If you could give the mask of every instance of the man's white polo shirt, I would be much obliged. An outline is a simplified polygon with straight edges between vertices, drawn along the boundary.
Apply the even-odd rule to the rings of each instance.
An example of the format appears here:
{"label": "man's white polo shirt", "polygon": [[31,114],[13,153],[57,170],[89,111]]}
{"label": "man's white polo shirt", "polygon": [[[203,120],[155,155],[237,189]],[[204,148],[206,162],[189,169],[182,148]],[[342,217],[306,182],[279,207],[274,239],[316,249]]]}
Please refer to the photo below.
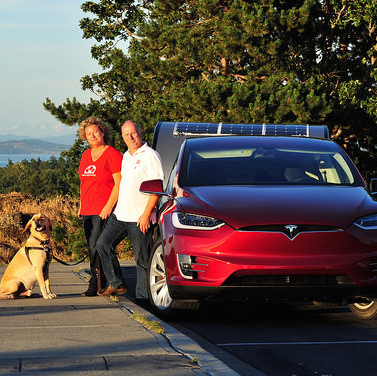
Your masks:
{"label": "man's white polo shirt", "polygon": [[123,156],[121,172],[122,178],[121,178],[118,201],[114,213],[118,220],[126,222],[137,222],[139,218],[142,214],[146,206],[150,195],[139,192],[140,184],[144,181],[157,179],[164,180],[163,171],[159,154],[145,143],[141,147],[132,154],[127,151]]}

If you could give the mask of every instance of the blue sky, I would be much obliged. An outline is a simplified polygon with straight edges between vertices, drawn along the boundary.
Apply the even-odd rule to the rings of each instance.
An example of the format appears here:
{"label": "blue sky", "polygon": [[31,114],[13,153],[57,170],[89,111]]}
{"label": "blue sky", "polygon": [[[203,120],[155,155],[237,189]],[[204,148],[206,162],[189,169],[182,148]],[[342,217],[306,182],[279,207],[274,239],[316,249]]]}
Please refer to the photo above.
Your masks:
{"label": "blue sky", "polygon": [[84,75],[101,71],[95,61],[91,58],[90,49],[95,41],[83,39],[79,23],[80,19],[89,15],[82,12],[80,7],[83,0],[0,0],[0,7],[0,113],[0,140],[2,135],[9,134],[24,135],[36,138],[74,133],[78,127],[68,127],[60,123],[45,110],[42,105],[47,96],[56,104],[62,104],[68,98],[76,97],[79,101],[87,103],[92,95],[90,92],[81,90],[80,79]]}

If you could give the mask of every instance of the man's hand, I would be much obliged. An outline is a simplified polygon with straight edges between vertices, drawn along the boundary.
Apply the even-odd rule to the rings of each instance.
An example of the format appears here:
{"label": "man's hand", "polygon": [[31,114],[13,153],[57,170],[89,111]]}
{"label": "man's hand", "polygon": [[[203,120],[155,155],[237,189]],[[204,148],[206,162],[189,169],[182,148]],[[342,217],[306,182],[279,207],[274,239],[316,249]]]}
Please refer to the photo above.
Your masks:
{"label": "man's hand", "polygon": [[141,231],[145,234],[149,230],[150,226],[150,215],[148,214],[143,213],[138,220],[137,225],[139,226]]}
{"label": "man's hand", "polygon": [[149,230],[151,223],[151,215],[159,199],[159,196],[155,194],[150,194],[147,205],[146,206],[143,213],[139,218],[137,224],[139,227],[140,225],[140,230],[145,234]]}

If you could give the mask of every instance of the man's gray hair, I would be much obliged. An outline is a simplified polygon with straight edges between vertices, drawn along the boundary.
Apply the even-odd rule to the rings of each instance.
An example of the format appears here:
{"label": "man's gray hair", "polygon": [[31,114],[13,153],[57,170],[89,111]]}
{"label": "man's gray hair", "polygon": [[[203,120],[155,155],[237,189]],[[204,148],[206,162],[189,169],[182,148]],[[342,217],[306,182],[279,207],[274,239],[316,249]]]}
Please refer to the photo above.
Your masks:
{"label": "man's gray hair", "polygon": [[127,120],[123,123],[122,128],[126,123],[130,123],[134,124],[135,127],[137,131],[141,136],[142,134],[142,132],[140,127],[137,122],[136,122],[132,120]]}

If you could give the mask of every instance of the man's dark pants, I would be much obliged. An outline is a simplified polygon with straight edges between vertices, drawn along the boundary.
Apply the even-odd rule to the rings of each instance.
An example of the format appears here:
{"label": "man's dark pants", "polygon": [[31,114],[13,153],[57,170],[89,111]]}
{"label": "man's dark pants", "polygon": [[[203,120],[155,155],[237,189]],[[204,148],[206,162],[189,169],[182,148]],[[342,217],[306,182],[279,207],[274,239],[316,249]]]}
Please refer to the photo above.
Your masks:
{"label": "man's dark pants", "polygon": [[116,252],[116,246],[128,235],[131,240],[136,263],[137,278],[135,294],[137,299],[148,299],[147,280],[148,259],[152,243],[152,229],[145,234],[141,231],[136,222],[125,222],[118,220],[113,213],[108,220],[105,228],[96,243],[96,248],[100,256],[102,262],[102,266],[109,286],[117,288],[125,283],[119,262]]}

